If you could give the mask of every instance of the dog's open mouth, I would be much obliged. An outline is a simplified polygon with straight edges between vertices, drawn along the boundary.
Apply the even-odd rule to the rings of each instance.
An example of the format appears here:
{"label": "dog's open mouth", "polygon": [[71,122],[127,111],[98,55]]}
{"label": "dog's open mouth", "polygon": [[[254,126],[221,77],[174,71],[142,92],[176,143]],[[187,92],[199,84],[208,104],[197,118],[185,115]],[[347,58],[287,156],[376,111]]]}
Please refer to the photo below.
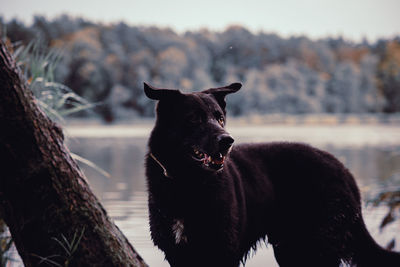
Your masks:
{"label": "dog's open mouth", "polygon": [[201,151],[196,148],[193,148],[193,153],[192,158],[197,161],[202,163],[203,166],[215,170],[219,170],[223,168],[224,163],[226,156],[225,156],[220,153],[219,152],[217,156],[211,156],[206,153]]}

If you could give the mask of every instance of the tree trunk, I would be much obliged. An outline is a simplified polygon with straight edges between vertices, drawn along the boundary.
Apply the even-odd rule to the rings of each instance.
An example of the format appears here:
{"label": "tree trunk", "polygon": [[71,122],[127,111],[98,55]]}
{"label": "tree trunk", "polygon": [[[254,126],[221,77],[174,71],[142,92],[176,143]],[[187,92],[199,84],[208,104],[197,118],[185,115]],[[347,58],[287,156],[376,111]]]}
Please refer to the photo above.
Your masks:
{"label": "tree trunk", "polygon": [[[104,209],[90,189],[82,172],[71,157],[67,148],[64,144],[62,130],[41,111],[10,54],[0,40],[0,215],[5,221],[9,228],[17,249],[26,266],[36,266],[44,262],[53,262],[53,266],[147,266],[115,224],[110,219]],[[74,240],[78,245],[76,250],[68,247]]]}

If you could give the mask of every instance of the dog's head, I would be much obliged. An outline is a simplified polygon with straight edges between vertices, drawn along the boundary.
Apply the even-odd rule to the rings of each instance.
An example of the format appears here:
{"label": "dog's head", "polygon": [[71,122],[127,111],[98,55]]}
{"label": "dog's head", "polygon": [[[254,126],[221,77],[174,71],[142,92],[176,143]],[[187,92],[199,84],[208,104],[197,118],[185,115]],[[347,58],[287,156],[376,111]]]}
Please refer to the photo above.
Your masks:
{"label": "dog's head", "polygon": [[241,83],[234,83],[227,86],[205,90],[201,92],[183,94],[179,90],[167,89],[159,89],[144,83],[144,90],[147,97],[154,100],[158,100],[156,111],[157,115],[157,121],[149,142],[150,150],[158,156],[164,161],[175,167],[179,165],[187,167],[200,167],[201,169],[214,172],[222,169],[227,155],[229,152],[234,140],[225,129],[226,118],[225,101],[225,95],[236,92],[241,88]]}

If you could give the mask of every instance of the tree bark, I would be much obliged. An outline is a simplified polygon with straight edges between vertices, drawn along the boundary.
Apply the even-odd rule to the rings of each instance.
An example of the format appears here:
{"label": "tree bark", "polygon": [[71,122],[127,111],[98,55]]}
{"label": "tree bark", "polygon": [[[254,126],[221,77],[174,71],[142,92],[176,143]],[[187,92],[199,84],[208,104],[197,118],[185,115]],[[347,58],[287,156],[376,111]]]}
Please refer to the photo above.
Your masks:
{"label": "tree bark", "polygon": [[[36,266],[43,263],[43,258],[48,263],[52,261],[62,266],[147,266],[115,224],[111,221],[103,207],[90,189],[82,172],[71,157],[67,148],[64,144],[62,130],[41,111],[10,54],[0,40],[0,215],[5,221],[9,228],[17,249],[26,266]],[[73,249],[63,248],[72,241],[74,236],[78,237],[83,233],[76,251],[70,255]]]}

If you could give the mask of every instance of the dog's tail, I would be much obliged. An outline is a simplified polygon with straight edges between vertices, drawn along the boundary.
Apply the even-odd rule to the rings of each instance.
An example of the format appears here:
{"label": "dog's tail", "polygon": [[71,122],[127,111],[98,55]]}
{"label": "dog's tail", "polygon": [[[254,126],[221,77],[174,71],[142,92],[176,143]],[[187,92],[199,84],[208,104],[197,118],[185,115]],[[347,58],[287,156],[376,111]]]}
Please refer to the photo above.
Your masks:
{"label": "dog's tail", "polygon": [[400,267],[400,253],[392,251],[387,250],[381,247],[372,237],[368,231],[364,223],[361,218],[361,221],[358,225],[357,229],[354,229],[356,234],[355,238],[354,249],[354,254],[352,260],[352,264],[358,267],[375,267],[379,266],[386,267]]}

